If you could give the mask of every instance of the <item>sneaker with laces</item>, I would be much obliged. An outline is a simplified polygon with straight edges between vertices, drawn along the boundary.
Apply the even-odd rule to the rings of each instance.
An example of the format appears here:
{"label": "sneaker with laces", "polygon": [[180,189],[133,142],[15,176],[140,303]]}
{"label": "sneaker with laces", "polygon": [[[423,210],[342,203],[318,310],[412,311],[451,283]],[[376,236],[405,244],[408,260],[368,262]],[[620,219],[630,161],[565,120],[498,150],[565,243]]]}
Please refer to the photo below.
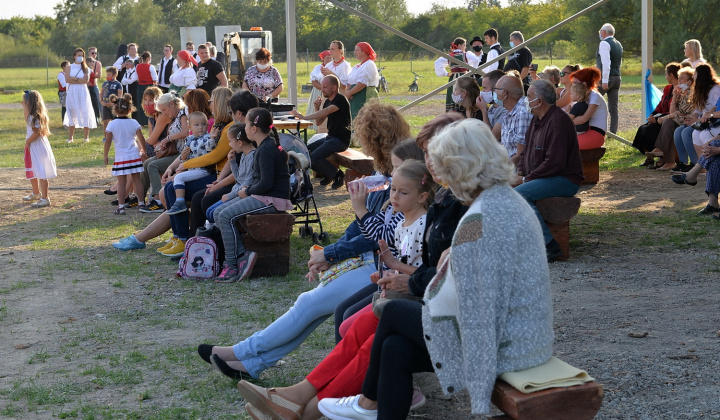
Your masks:
{"label": "sneaker with laces", "polygon": [[139,207],[139,211],[142,213],[161,213],[165,211],[165,209],[161,203],[156,200],[152,199],[147,205]]}
{"label": "sneaker with laces", "polygon": [[47,207],[51,204],[49,199],[47,198],[41,198],[41,199],[30,205],[34,208],[38,208]]}
{"label": "sneaker with laces", "polygon": [[166,213],[169,215],[173,215],[185,212],[188,210],[187,206],[186,201],[182,200],[184,201],[175,201],[175,203],[168,209]]}
{"label": "sneaker with laces", "polygon": [[331,420],[377,420],[377,410],[368,410],[360,407],[358,403],[361,395],[356,395],[351,397],[335,398],[324,398],[318,402],[318,407],[319,411]]}
{"label": "sneaker with laces", "polygon": [[146,244],[137,240],[134,234],[128,237],[124,238],[117,242],[112,244],[114,248],[119,250],[124,251],[139,249],[144,249],[146,246]]}
{"label": "sneaker with laces", "polygon": [[703,208],[703,209],[698,212],[699,215],[712,215],[715,213],[720,212],[720,208],[717,208],[708,204]]}
{"label": "sneaker with laces", "polygon": [[237,281],[241,281],[249,277],[255,264],[257,260],[257,252],[250,252],[246,251],[243,256],[237,258],[237,263],[238,271],[240,274]]}
{"label": "sneaker with laces", "polygon": [[214,280],[215,282],[220,283],[231,283],[237,281],[240,274],[238,270],[235,266],[227,265],[229,264],[224,264],[222,269],[219,275]]}
{"label": "sneaker with laces", "polygon": [[185,241],[176,238],[176,240],[172,246],[168,248],[161,252],[161,254],[168,257],[172,257],[180,255],[183,255],[185,247]]}
{"label": "sneaker with laces", "polygon": [[158,252],[161,253],[166,250],[172,247],[176,242],[176,241],[180,239],[173,237],[171,239],[167,241],[167,243],[157,249]]}
{"label": "sneaker with laces", "polygon": [[125,208],[123,207],[118,207],[118,208],[114,210],[114,214],[117,215],[125,215],[126,213]]}
{"label": "sneaker with laces", "polygon": [[38,200],[41,198],[40,194],[37,194],[33,193],[29,195],[22,198],[22,200],[28,202],[33,201],[33,202]]}
{"label": "sneaker with laces", "polygon": [[133,208],[138,206],[139,202],[138,198],[136,197],[131,197],[126,203],[126,208]]}

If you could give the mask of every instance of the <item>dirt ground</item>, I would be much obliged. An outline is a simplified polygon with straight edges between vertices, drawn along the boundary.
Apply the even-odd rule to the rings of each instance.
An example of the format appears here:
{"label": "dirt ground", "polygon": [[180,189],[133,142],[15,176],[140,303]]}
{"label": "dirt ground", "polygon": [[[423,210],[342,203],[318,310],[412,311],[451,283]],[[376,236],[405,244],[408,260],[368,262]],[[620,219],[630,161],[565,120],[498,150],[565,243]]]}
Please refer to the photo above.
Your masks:
{"label": "dirt ground", "polygon": [[[701,187],[678,186],[670,182],[666,173],[641,169],[601,173],[599,184],[581,189],[582,214],[571,223],[571,259],[550,265],[553,293],[556,356],[586,371],[605,387],[605,398],[598,419],[720,418],[720,339],[718,235],[712,249],[696,243],[690,235],[679,244],[662,240],[667,234],[665,224],[690,225],[706,199]],[[0,207],[0,315],[0,417],[17,417],[7,407],[17,403],[14,383],[62,383],[59,372],[78,372],[88,368],[88,355],[112,353],[101,337],[120,337],[125,344],[146,343],[182,348],[190,364],[198,364],[192,347],[201,341],[208,329],[236,337],[235,327],[214,325],[223,321],[209,314],[200,317],[178,316],[177,324],[142,330],[133,319],[145,316],[147,299],[161,299],[164,306],[180,305],[193,291],[171,282],[172,264],[156,265],[157,256],[147,258],[147,268],[136,276],[138,282],[125,282],[123,287],[109,287],[115,280],[86,269],[75,270],[73,257],[100,266],[109,250],[86,246],[81,257],[60,252],[34,249],[29,238],[56,240],[56,235],[37,233],[27,219],[47,210],[31,210],[19,200],[28,192],[22,169],[0,169],[0,187],[4,194]],[[115,180],[106,168],[61,169],[51,191],[52,205],[66,210],[55,223],[76,225],[109,217],[102,190]],[[433,374],[422,374],[417,379],[429,402],[410,417],[446,420],[479,418],[470,414],[467,393],[452,397],[443,396]],[[156,397],[142,403],[150,406],[191,407],[173,387],[170,371],[153,370],[144,372],[144,381],[157,384]],[[133,405],[113,394],[113,387],[94,385],[80,399],[109,407]],[[323,217],[332,217],[346,197],[342,192],[328,193],[319,186],[317,196]],[[94,325],[120,312],[130,320],[125,324],[113,324],[117,329],[98,332]],[[39,404],[35,410],[21,414],[22,418],[50,418],[57,415],[56,406]],[[641,113],[623,104],[620,131],[633,128]],[[627,214],[627,224],[600,226],[599,218],[611,214]],[[222,395],[232,413],[239,411],[240,396],[230,390]],[[633,224],[632,219],[638,215],[658,217],[658,224]],[[330,349],[320,347],[306,363],[311,367]],[[415,112],[420,115],[437,115],[434,106],[421,106]],[[133,219],[140,229],[153,219],[150,214]],[[210,296],[204,303],[226,309],[227,303]],[[82,331],[91,331],[101,338],[75,340]],[[290,296],[276,306],[286,308],[294,298]],[[290,365],[298,362],[292,354],[286,359]],[[52,361],[52,366],[37,361],[45,357]],[[319,331],[331,334],[328,323]],[[250,287],[261,294],[261,284]],[[242,301],[253,309],[254,302]],[[88,348],[88,341],[100,343]],[[649,235],[649,241],[636,240]]]}
{"label": "dirt ground", "polygon": [[[570,261],[551,264],[555,316],[556,356],[586,370],[605,386],[605,401],[598,419],[669,418],[719,418],[720,375],[718,298],[720,294],[717,250],[705,251],[687,238],[688,250],[666,245],[625,248],[622,240],[642,233],[631,231],[613,230],[595,236],[583,235],[583,229],[591,226],[580,218],[571,232],[588,240],[572,244]],[[61,328],[67,324],[84,325],[117,310],[135,311],[144,289],[131,284],[121,289],[108,290],[108,279],[97,279],[92,272],[75,272],[56,252],[31,250],[23,236],[32,226],[15,221],[23,218],[23,213],[33,211],[18,203],[25,190],[6,190],[0,209],[0,267],[0,280],[4,317],[0,319],[1,388],[20,378],[36,379],[48,366],[31,362],[37,349],[51,351],[66,340]],[[594,214],[621,211],[669,215],[686,224],[691,221],[686,209],[698,210],[705,199],[701,189],[677,186],[667,181],[667,175],[644,170],[602,173],[599,185],[581,189],[582,209]],[[98,218],[98,203],[104,200],[101,191],[113,180],[105,168],[63,169],[52,187],[90,187],[86,189],[52,190],[53,205],[69,208],[68,223]],[[431,419],[471,419],[466,393],[452,399],[442,395],[432,374],[418,377],[429,403],[415,415]],[[167,344],[196,343],[201,335],[202,324],[192,323],[181,332],[164,329],[149,331],[116,331]],[[21,169],[0,169],[1,188],[26,188]],[[320,208],[342,200],[342,194],[318,194]],[[53,368],[78,369],[78,360],[55,360]],[[92,398],[112,404],[113,398],[98,388]],[[43,265],[56,264],[51,280],[43,274]],[[99,259],[103,250],[87,250],[84,258]],[[30,289],[9,287],[24,282],[40,282]],[[45,419],[50,413],[41,411],[28,416]],[[71,282],[56,281],[65,276],[75,280]],[[663,234],[661,225],[657,227],[658,238]],[[7,397],[0,393],[0,407]],[[166,279],[167,272],[155,275]],[[643,338],[630,338],[631,333]]]}

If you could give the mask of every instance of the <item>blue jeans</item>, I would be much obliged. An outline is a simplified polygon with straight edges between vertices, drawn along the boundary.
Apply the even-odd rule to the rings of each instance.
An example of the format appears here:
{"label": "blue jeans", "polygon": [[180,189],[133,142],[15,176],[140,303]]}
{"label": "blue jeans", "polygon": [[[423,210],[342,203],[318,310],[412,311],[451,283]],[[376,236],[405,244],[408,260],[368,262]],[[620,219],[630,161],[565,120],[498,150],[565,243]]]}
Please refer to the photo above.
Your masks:
{"label": "blue jeans", "polygon": [[371,284],[370,276],[375,270],[373,252],[368,252],[362,255],[365,264],[336,278],[326,285],[322,285],[300,295],[293,306],[283,315],[267,327],[233,346],[233,350],[237,359],[241,361],[251,376],[257,379],[262,372],[295,349],[321,324],[333,313],[336,306],[359,290]]}
{"label": "blue jeans", "polygon": [[694,129],[688,126],[682,125],[675,130],[674,135],[674,141],[678,156],[680,162],[684,164],[689,161],[692,166],[699,160],[693,144],[692,135]]}
{"label": "blue jeans", "polygon": [[539,200],[552,197],[572,197],[577,193],[579,186],[575,184],[565,177],[559,176],[555,177],[536,179],[517,186],[514,190],[526,199],[535,212],[541,226],[545,243],[547,245],[553,240],[553,236],[534,203]]}
{"label": "blue jeans", "polygon": [[[169,216],[173,233],[174,236],[182,240],[186,240],[190,238],[189,219],[189,212],[184,212]],[[202,178],[189,182],[185,184],[185,197],[191,199],[195,193],[206,188],[206,186],[216,180],[217,176],[213,173]],[[167,182],[164,187],[166,203],[169,209],[175,203],[176,199],[175,190],[172,182]]]}

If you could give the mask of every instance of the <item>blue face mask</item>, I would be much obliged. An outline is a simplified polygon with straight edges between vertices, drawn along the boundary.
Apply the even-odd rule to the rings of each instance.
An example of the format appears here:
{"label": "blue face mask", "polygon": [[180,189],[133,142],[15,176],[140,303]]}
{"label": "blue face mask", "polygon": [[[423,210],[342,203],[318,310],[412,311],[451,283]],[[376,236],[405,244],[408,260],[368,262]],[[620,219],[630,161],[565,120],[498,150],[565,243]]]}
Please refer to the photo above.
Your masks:
{"label": "blue face mask", "polygon": [[514,42],[512,41],[510,41],[509,44],[511,48],[514,48],[515,46]]}
{"label": "blue face mask", "polygon": [[498,106],[502,106],[503,101],[499,99],[496,91],[493,91],[492,96],[493,94],[493,100]]}

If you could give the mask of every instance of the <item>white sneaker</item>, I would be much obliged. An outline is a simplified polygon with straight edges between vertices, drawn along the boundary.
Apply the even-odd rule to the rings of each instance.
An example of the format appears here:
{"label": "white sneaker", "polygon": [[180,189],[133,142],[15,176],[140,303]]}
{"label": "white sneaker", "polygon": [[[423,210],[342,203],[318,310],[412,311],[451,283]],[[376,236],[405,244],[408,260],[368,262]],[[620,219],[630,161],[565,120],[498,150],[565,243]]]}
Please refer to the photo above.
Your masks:
{"label": "white sneaker", "polygon": [[74,140],[75,139],[71,138],[67,140],[66,143],[69,144],[74,142]]}
{"label": "white sneaker", "polygon": [[46,207],[50,206],[50,200],[47,198],[43,199],[41,198],[40,200],[36,202],[31,204],[32,207],[37,208]]}
{"label": "white sneaker", "polygon": [[426,398],[419,387],[415,386],[413,388],[413,394],[411,403],[410,410],[415,410],[423,406],[426,402]]}
{"label": "white sneaker", "polygon": [[377,420],[377,410],[368,410],[359,406],[358,402],[361,395],[359,394],[355,396],[340,398],[324,398],[318,402],[318,407],[319,411],[331,420]]}
{"label": "white sneaker", "polygon": [[84,141],[84,143],[89,143],[90,141],[90,139],[89,138],[85,138]]}
{"label": "white sneaker", "polygon": [[34,194],[34,193],[24,197],[23,198],[22,200],[27,202],[31,201],[35,201],[41,198],[40,194]]}

